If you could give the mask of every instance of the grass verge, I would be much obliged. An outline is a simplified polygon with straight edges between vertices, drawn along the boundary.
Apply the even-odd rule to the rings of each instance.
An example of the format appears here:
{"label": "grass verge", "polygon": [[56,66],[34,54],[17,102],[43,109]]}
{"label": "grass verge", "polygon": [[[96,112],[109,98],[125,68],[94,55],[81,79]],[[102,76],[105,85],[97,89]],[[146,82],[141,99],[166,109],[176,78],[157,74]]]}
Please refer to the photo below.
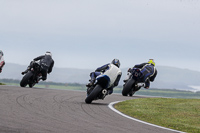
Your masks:
{"label": "grass verge", "polygon": [[143,98],[139,99],[135,99],[122,102],[119,103],[114,106],[116,109],[125,114],[138,119],[154,124],[165,127],[173,129],[190,133],[200,133],[200,99],[185,99],[165,98]]}

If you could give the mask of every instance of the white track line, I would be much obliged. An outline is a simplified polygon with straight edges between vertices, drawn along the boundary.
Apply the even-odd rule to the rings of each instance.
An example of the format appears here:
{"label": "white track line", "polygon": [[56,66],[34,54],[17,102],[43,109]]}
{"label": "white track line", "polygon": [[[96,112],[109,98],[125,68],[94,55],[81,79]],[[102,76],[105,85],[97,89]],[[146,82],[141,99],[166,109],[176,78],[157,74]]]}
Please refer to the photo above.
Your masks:
{"label": "white track line", "polygon": [[126,115],[117,110],[112,106],[117,103],[121,102],[123,101],[115,101],[117,102],[113,102],[108,105],[109,108],[115,112],[127,118],[141,123],[156,127],[163,129],[170,130],[168,131],[173,131],[179,133],[186,133],[184,132],[180,132],[182,131],[175,130],[168,128],[167,128],[160,126],[156,125],[146,122],[136,119],[132,117]]}

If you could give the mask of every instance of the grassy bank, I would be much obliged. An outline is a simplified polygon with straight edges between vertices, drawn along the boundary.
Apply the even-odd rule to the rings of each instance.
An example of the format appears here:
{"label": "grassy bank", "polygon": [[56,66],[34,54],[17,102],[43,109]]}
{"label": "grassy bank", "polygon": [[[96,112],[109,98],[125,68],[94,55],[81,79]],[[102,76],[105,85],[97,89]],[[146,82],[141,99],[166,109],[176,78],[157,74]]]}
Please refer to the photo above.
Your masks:
{"label": "grassy bank", "polygon": [[0,83],[0,85],[6,85],[4,83]]}
{"label": "grassy bank", "polygon": [[[200,92],[194,92],[181,90],[169,89],[158,89],[154,88],[146,89],[142,88],[133,95],[138,95],[153,96],[163,97],[178,98],[193,99],[200,99]],[[117,93],[121,93],[122,91],[122,86],[121,88],[117,87],[115,91]]]}
{"label": "grassy bank", "polygon": [[115,108],[123,113],[135,118],[154,124],[173,129],[190,133],[200,133],[200,100],[198,99],[185,99],[165,98],[145,98],[143,99],[135,99],[122,102],[115,105]]}

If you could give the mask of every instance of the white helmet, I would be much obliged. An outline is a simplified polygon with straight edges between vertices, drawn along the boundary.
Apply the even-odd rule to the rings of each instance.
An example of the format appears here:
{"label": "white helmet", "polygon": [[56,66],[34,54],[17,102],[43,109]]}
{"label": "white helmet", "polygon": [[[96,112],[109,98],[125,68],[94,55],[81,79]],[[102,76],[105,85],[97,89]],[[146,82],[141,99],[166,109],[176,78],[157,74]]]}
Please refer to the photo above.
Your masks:
{"label": "white helmet", "polygon": [[51,52],[48,51],[44,54],[46,55],[50,55],[52,58],[52,56]]}

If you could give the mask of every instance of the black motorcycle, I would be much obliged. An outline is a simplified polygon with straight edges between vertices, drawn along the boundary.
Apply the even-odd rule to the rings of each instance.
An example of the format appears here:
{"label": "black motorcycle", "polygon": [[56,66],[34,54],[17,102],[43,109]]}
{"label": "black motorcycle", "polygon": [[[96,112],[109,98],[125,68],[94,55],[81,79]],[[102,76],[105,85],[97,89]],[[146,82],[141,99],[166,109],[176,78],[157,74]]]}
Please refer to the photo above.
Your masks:
{"label": "black motorcycle", "polygon": [[28,84],[31,89],[35,84],[36,84],[38,83],[42,76],[41,72],[39,71],[41,71],[41,67],[39,62],[33,62],[33,66],[24,76],[21,81],[20,84],[21,87],[26,87]]}
{"label": "black motorcycle", "polygon": [[131,74],[128,80],[124,83],[122,93],[123,96],[129,96],[127,95],[132,96],[133,96],[133,95],[136,91],[140,90],[141,87],[138,86],[137,83],[140,82],[141,79],[143,75],[140,70],[141,69],[135,68],[131,71]]}

